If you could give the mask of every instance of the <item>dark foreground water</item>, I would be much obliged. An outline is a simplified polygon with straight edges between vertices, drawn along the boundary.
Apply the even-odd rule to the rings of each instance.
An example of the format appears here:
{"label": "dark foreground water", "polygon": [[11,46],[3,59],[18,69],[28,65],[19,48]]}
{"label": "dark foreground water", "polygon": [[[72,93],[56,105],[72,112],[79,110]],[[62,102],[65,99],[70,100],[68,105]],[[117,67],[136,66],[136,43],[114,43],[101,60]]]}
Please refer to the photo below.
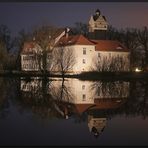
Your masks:
{"label": "dark foreground water", "polygon": [[0,146],[15,146],[19,145],[24,146],[33,146],[31,145],[40,146],[64,146],[68,145],[73,146],[84,146],[103,145],[111,146],[115,145],[138,146],[148,145],[148,82],[144,81],[135,81],[133,80],[129,82],[121,81],[82,81],[75,79],[66,79],[63,81],[60,79],[49,79],[43,80],[39,78],[26,79],[20,78],[0,78]]}

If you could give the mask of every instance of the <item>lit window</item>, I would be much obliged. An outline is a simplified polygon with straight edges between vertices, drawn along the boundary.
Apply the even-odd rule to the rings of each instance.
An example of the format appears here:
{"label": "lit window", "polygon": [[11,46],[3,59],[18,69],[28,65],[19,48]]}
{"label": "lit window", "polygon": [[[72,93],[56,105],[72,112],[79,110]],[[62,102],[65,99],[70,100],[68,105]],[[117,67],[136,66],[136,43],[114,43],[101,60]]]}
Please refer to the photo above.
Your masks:
{"label": "lit window", "polygon": [[84,58],[83,60],[83,64],[87,63],[86,62]]}
{"label": "lit window", "polygon": [[85,101],[86,99],[86,95],[84,93],[82,96],[82,100]]}
{"label": "lit window", "polygon": [[82,90],[86,89],[85,88],[85,85],[82,85]]}
{"label": "lit window", "polygon": [[83,48],[83,55],[86,55],[86,48]]}

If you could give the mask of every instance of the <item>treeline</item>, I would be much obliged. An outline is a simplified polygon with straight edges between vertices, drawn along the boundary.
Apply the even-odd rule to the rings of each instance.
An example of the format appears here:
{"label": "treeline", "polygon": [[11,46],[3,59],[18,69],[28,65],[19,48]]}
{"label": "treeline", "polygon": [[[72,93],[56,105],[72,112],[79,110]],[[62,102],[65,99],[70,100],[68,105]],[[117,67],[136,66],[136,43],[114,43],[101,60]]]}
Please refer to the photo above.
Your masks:
{"label": "treeline", "polygon": [[[41,46],[42,49],[47,50],[47,48],[50,48],[50,43],[52,47],[52,38],[56,33],[59,29],[59,28],[52,26],[48,26],[46,25],[37,27],[33,29],[29,32],[27,32],[23,29],[20,31],[16,37],[12,37],[12,35],[10,29],[5,25],[0,25],[0,70],[19,70],[20,68],[20,54],[24,44],[24,42],[29,41],[31,41],[35,39],[37,43]],[[111,26],[109,26],[106,37],[109,40],[117,40],[124,44],[128,49],[130,49],[131,54],[130,58],[131,64],[131,70],[136,68],[134,67],[140,67],[145,70],[147,70],[148,64],[148,27],[146,26],[140,29],[135,28],[131,28],[121,29],[119,30]],[[74,27],[70,28],[71,32],[70,33],[74,35],[78,34],[82,34],[87,37],[88,37],[88,25],[80,22],[76,22]]]}
{"label": "treeline", "polygon": [[15,68],[15,64],[14,61],[15,63],[16,56],[13,52],[12,50],[14,46],[15,42],[14,43],[14,39],[12,39],[10,30],[7,26],[3,25],[0,25],[0,70],[13,69]]}

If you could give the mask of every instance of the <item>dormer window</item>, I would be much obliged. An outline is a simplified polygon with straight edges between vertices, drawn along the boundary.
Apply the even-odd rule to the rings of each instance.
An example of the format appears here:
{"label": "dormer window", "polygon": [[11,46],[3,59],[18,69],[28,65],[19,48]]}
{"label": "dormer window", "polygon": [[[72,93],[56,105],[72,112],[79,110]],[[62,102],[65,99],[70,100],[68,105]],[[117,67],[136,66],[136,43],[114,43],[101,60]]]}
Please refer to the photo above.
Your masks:
{"label": "dormer window", "polygon": [[71,43],[73,41],[69,40],[68,43]]}
{"label": "dormer window", "polygon": [[115,49],[119,49],[119,50],[124,48],[120,47],[122,46],[119,46]]}

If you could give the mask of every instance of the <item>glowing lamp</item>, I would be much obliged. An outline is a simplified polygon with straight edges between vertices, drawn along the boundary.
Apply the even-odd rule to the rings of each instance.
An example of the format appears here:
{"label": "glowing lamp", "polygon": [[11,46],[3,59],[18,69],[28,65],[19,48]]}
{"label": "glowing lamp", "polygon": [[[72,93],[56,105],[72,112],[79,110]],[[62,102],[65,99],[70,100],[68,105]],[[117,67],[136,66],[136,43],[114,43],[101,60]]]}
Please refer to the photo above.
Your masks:
{"label": "glowing lamp", "polygon": [[142,70],[141,71],[138,67],[137,69],[136,67],[135,72],[141,72]]}

